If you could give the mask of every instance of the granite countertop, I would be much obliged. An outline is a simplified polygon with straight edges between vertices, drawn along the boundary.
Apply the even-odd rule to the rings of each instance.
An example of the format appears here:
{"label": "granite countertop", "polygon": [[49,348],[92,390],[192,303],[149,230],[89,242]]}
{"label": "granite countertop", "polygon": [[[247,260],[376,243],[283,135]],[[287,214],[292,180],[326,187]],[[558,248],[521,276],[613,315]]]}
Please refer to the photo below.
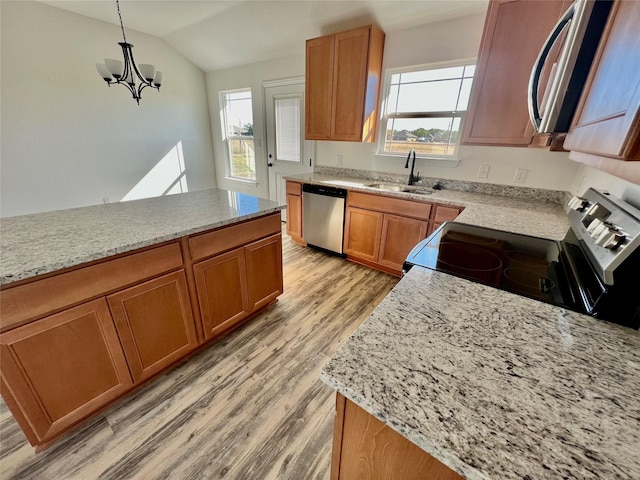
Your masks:
{"label": "granite countertop", "polygon": [[[328,384],[469,480],[504,479],[640,479],[640,332],[443,273],[414,267],[328,362],[320,376]],[[466,206],[456,221],[559,240],[563,238],[569,226],[560,203],[440,189],[420,201]],[[291,177],[308,183],[321,182],[367,191],[360,183],[372,181],[316,175]]]}
{"label": "granite countertop", "polygon": [[276,202],[241,193],[218,189],[211,189],[160,197],[56,211],[0,219],[0,284],[5,284],[137,249],[279,211],[285,207]]}
{"label": "granite countertop", "polygon": [[436,190],[427,195],[407,192],[396,192],[379,190],[365,186],[372,183],[386,183],[367,179],[337,175],[331,175],[315,173],[288,176],[284,178],[305,183],[336,186],[350,190],[424,202],[466,207],[464,211],[457,217],[456,222],[476,224],[507,231],[558,240],[563,239],[570,225],[562,206],[564,192],[535,189],[525,189],[519,190],[504,186],[513,195],[517,195],[522,191],[530,190],[538,198],[542,197],[546,200],[533,199],[522,196],[502,196],[503,188],[498,185],[492,186],[493,194],[469,192],[446,189]]}
{"label": "granite countertop", "polygon": [[435,271],[414,267],[399,283],[325,366],[320,377],[328,384],[469,480],[501,479],[639,479],[640,470],[640,332]]}

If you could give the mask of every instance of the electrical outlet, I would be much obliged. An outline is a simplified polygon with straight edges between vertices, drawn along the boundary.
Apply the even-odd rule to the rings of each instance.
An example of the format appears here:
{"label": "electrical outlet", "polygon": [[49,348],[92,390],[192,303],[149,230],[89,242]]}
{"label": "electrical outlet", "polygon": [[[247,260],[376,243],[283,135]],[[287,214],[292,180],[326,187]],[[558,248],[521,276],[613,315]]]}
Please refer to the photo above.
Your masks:
{"label": "electrical outlet", "polygon": [[336,155],[336,164],[338,165],[342,165],[342,161],[343,159],[342,155]]}
{"label": "electrical outlet", "polygon": [[528,169],[521,168],[517,168],[513,179],[514,183],[520,183],[520,184],[524,183],[528,172]]}
{"label": "electrical outlet", "polygon": [[111,203],[111,201],[110,197],[103,197],[103,203],[106,204]]}
{"label": "electrical outlet", "polygon": [[490,166],[486,164],[481,164],[479,167],[477,175],[478,178],[486,179],[488,176],[490,168]]}

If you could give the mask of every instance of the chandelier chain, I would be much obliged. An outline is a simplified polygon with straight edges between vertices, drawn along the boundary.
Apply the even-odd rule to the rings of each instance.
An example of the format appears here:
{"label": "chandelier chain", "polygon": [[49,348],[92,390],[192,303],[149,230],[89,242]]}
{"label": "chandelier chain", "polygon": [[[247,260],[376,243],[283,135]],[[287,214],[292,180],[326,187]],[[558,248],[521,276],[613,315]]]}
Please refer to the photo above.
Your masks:
{"label": "chandelier chain", "polygon": [[116,0],[117,7],[117,11],[119,18],[120,23],[123,36],[124,42],[127,43],[126,37],[124,29],[123,22],[122,18],[119,4],[119,0]]}

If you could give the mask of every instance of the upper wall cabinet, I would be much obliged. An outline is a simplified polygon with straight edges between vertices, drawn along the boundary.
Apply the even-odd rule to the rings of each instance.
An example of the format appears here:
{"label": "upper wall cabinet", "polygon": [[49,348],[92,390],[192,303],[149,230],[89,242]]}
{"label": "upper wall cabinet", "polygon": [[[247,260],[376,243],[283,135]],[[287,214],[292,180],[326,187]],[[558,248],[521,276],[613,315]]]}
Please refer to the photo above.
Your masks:
{"label": "upper wall cabinet", "polygon": [[384,33],[377,27],[372,25],[306,41],[306,91],[305,138],[309,140],[331,140],[365,142],[375,142],[384,42]]}
{"label": "upper wall cabinet", "polygon": [[[572,151],[571,158],[582,159],[573,152],[584,153],[621,160],[640,160],[640,2],[632,1],[619,1],[614,4],[579,105],[570,131],[565,140],[565,148]],[[616,173],[615,162],[603,162],[614,167],[612,173]],[[630,171],[631,166],[619,168]],[[636,170],[635,182],[640,178]]]}
{"label": "upper wall cabinet", "polygon": [[[527,101],[527,88],[532,68],[549,33],[571,3],[562,1],[492,0],[489,5],[479,51],[476,72],[472,88],[462,139],[462,144],[477,145],[528,146],[534,141],[534,130],[529,119]],[[544,91],[549,72],[543,72],[540,91]],[[552,51],[551,58],[558,53]]]}

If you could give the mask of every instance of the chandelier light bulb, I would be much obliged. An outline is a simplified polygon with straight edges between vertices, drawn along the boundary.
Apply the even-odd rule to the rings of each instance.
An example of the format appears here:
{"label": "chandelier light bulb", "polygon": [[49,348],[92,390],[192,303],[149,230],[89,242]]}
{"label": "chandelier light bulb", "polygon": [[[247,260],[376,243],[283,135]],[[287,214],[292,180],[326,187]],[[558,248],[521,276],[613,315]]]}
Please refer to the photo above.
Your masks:
{"label": "chandelier light bulb", "polygon": [[113,83],[121,84],[127,87],[138,104],[140,103],[141,95],[142,90],[147,87],[151,87],[159,90],[162,83],[162,72],[156,70],[154,65],[150,64],[144,64],[136,65],[132,51],[133,45],[127,42],[118,0],[116,0],[117,10],[124,41],[117,43],[121,46],[123,55],[123,61],[109,58],[104,59],[105,64],[96,64],[96,67],[101,77],[106,81],[109,86]]}

